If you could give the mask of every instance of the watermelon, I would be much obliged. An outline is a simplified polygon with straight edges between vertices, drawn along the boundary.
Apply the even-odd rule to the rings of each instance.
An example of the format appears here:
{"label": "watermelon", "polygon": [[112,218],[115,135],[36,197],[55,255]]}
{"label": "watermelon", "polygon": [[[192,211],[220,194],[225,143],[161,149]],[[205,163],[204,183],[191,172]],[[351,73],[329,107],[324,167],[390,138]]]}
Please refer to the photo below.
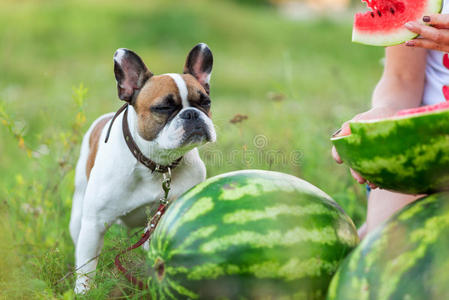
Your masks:
{"label": "watermelon", "polygon": [[442,0],[363,0],[371,11],[356,14],[353,27],[353,34],[352,38],[353,42],[377,46],[389,46],[396,45],[417,37],[417,34],[408,30],[404,25],[408,22],[415,21],[422,23],[423,16],[429,15],[441,12],[442,6]]}
{"label": "watermelon", "polygon": [[407,206],[388,221],[369,234],[341,265],[330,285],[327,300],[360,300],[365,299],[388,300],[404,299],[411,300],[421,300],[425,299],[442,300],[449,299],[449,252],[449,193],[440,193],[421,199]]}
{"label": "watermelon", "polygon": [[414,108],[402,110],[396,113],[395,117],[405,116],[416,115],[418,114],[431,113],[436,111],[445,110],[449,109],[449,103],[447,100],[446,102],[442,102],[434,105],[421,106],[421,107]]}
{"label": "watermelon", "polygon": [[314,186],[298,178],[281,173],[255,170],[248,170],[224,174],[210,179],[198,185],[179,198],[170,206],[157,227],[151,240],[148,256],[152,266],[148,283],[152,299],[324,299],[332,276],[343,259],[358,243],[358,237],[353,222],[330,197]]}
{"label": "watermelon", "polygon": [[449,102],[400,112],[394,117],[380,120],[358,121],[350,122],[350,135],[333,137],[331,140],[343,161],[369,181],[385,189],[411,194],[424,194],[449,189]]}

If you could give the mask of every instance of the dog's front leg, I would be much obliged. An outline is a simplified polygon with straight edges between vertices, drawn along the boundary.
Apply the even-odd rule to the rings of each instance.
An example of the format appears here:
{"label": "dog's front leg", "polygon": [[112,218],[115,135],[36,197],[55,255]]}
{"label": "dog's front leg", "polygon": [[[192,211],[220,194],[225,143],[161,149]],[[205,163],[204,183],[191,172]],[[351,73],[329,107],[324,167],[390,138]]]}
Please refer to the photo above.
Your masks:
{"label": "dog's front leg", "polygon": [[77,278],[75,288],[75,293],[85,293],[90,287],[91,281],[94,277],[99,255],[104,242],[104,235],[107,229],[106,224],[100,224],[97,220],[83,218],[81,224],[81,228],[76,248],[76,258]]}

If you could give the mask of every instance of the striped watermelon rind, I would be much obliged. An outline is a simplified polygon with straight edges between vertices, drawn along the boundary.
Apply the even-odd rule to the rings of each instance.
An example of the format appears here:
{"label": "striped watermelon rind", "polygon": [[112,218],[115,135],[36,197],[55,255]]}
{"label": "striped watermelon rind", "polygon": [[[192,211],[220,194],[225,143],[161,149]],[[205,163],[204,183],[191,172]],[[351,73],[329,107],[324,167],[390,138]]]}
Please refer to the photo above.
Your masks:
{"label": "striped watermelon rind", "polygon": [[449,193],[439,193],[419,200],[409,205],[366,237],[360,244],[344,261],[335,275],[330,285],[327,300],[362,300],[366,299],[387,300],[405,299],[412,300],[432,299],[437,300],[449,299],[449,276],[447,271],[449,267]]}
{"label": "striped watermelon rind", "polygon": [[148,282],[153,299],[324,299],[330,279],[343,259],[358,243],[357,231],[351,220],[331,198],[313,185],[290,175],[267,171],[247,170],[220,175],[198,185],[176,200],[169,208],[156,229],[151,241],[148,256],[153,267]]}
{"label": "striped watermelon rind", "polygon": [[351,135],[345,136],[339,136],[331,139],[343,161],[369,181],[385,189],[411,194],[421,194],[444,190],[449,188],[449,109],[381,120],[361,121],[350,122]]}

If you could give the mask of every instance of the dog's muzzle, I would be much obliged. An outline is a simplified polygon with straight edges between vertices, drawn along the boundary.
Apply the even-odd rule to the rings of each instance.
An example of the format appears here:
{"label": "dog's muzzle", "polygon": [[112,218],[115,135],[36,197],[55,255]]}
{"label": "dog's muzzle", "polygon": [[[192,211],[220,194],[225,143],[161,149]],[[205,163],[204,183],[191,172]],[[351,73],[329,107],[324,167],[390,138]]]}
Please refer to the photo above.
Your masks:
{"label": "dog's muzzle", "polygon": [[193,109],[187,109],[182,112],[178,117],[183,120],[183,127],[185,131],[183,141],[184,144],[191,143],[199,143],[205,141],[211,141],[212,137],[211,136],[209,125],[204,121],[204,117],[202,112],[196,109],[192,108]]}

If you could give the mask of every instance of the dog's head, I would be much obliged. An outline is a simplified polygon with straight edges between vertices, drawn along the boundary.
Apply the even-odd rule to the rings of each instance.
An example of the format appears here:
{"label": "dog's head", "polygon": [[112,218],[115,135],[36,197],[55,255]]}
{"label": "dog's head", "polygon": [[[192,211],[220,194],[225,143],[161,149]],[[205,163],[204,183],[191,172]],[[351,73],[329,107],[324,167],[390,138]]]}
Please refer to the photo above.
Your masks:
{"label": "dog's head", "polygon": [[173,74],[153,75],[138,55],[130,50],[121,48],[117,50],[114,56],[114,70],[117,83],[119,98],[130,103],[134,108],[137,114],[137,132],[145,140],[156,143],[161,150],[190,149],[207,142],[214,142],[216,138],[215,130],[210,115],[211,100],[209,94],[209,82],[213,64],[213,58],[212,53],[206,44],[198,44],[188,54],[183,74]]}

